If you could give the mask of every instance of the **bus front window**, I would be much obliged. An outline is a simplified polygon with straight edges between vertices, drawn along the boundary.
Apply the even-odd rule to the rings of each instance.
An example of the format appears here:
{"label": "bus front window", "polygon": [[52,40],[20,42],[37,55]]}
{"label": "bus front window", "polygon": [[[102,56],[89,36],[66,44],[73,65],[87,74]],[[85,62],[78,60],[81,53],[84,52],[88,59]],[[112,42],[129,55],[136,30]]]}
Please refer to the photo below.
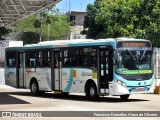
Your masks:
{"label": "bus front window", "polygon": [[152,55],[151,51],[143,50],[139,50],[135,51],[137,50],[132,51],[125,49],[127,50],[121,51],[119,51],[119,58],[116,64],[116,73],[121,74],[145,74],[152,73]]}

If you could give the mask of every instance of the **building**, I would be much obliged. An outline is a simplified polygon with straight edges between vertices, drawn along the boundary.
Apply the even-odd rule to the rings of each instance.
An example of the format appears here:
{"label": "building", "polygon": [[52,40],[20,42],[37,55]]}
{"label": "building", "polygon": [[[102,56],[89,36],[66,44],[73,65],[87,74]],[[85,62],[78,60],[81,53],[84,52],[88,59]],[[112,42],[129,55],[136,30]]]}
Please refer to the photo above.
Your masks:
{"label": "building", "polygon": [[69,22],[71,23],[70,28],[71,26],[71,30],[70,37],[68,38],[73,39],[85,39],[86,37],[86,35],[82,35],[81,32],[83,29],[83,24],[86,12],[78,11],[71,11],[65,14],[69,17],[68,18]]}

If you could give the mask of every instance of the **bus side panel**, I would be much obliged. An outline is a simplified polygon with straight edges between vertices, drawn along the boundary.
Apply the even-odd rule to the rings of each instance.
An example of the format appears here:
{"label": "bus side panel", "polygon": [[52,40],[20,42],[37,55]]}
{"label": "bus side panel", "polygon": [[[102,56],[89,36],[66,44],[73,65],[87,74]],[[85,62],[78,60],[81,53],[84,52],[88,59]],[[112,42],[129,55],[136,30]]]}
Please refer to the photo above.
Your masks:
{"label": "bus side panel", "polygon": [[72,86],[73,81],[72,70],[71,68],[62,68],[62,91],[65,92],[72,92],[70,91]]}
{"label": "bus side panel", "polygon": [[40,76],[41,75],[37,76],[35,70],[36,72],[35,68],[26,68],[26,88],[29,89],[30,87],[30,83],[33,78],[35,78],[37,81],[38,82]]}
{"label": "bus side panel", "polygon": [[39,85],[39,90],[48,91],[52,91],[51,82],[51,68],[42,68],[42,74],[41,72],[42,78],[41,80],[40,78]]}
{"label": "bus side panel", "polygon": [[95,84],[97,84],[96,82],[97,78],[95,77],[94,79],[93,73],[91,69],[82,68],[78,69],[80,68],[64,68],[66,69],[62,69],[62,84],[63,92],[67,92],[80,93],[84,93],[85,85],[86,81],[90,79],[94,80],[95,82]]}
{"label": "bus side panel", "polygon": [[74,77],[73,78],[73,86],[71,90],[72,92],[77,93],[85,93],[85,90],[84,92],[85,88],[85,84],[87,80],[92,79],[93,81],[92,73],[92,69],[84,68],[78,68],[80,69],[76,68],[78,69],[74,69],[75,74],[76,73]]}
{"label": "bus side panel", "polygon": [[55,72],[54,75],[54,80],[55,86],[55,90],[61,90],[61,73],[59,69],[55,69],[54,72]]}
{"label": "bus side panel", "polygon": [[27,84],[26,88],[29,88],[30,86],[30,81],[33,77],[34,78],[37,80],[39,86],[39,90],[44,91],[52,91],[51,88],[51,69],[49,68],[33,68],[31,69],[27,68],[26,77],[26,86]]}
{"label": "bus side panel", "polygon": [[5,70],[5,84],[10,86],[15,87],[17,88],[17,84],[16,75],[16,68],[8,68],[6,69]]}

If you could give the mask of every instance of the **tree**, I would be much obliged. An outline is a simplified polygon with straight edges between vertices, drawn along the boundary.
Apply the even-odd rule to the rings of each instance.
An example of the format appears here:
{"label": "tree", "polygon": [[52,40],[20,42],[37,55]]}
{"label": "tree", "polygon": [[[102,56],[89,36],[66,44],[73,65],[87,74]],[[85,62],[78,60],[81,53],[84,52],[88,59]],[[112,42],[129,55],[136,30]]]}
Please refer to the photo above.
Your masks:
{"label": "tree", "polygon": [[87,8],[87,12],[84,23],[84,28],[86,29],[87,27],[87,37],[90,38],[103,38],[112,37],[114,38],[124,36],[138,38],[142,38],[151,40],[154,46],[160,46],[160,17],[160,1],[152,0],[98,0],[92,5],[88,5]]}
{"label": "tree", "polygon": [[3,40],[2,36],[4,36],[8,35],[11,31],[11,30],[4,27],[0,27],[0,40]]}
{"label": "tree", "polygon": [[96,1],[94,5],[90,4],[87,6],[87,11],[84,21],[84,28],[89,30],[85,30],[81,32],[83,33],[81,34],[86,33],[88,39],[89,38],[97,38],[97,33],[99,33],[103,32],[104,27],[103,24],[97,24],[95,20],[96,16],[97,15],[100,8],[98,4],[97,3]]}
{"label": "tree", "polygon": [[22,32],[20,36],[20,39],[24,40],[23,41],[24,46],[26,44],[35,44],[39,42],[39,34],[34,32]]}
{"label": "tree", "polygon": [[46,19],[44,20],[43,27],[43,35],[45,40],[47,40],[48,36],[48,24],[49,26],[49,37],[54,40],[55,39],[65,39],[63,38],[67,37],[68,32],[70,31],[69,26],[68,22],[67,24],[67,19],[65,15],[59,14],[53,14],[55,15],[46,16]]}
{"label": "tree", "polygon": [[37,19],[37,15],[35,14],[33,14],[33,15],[21,20],[15,24],[14,29],[14,31],[19,33],[24,32],[37,32],[38,34],[39,31],[40,30],[35,27],[34,26],[34,21],[38,20]]}
{"label": "tree", "polygon": [[[42,41],[49,40],[60,39],[64,39],[67,35],[69,30],[69,26],[67,22],[66,16],[57,12],[57,10],[50,11],[48,15],[48,10],[42,13]],[[41,23],[40,19],[40,15],[37,15],[35,14],[31,16],[18,22],[15,26],[14,31],[18,33],[19,33],[17,38],[20,40],[24,40],[24,37],[24,36],[28,36],[28,34],[32,34],[32,35],[32,36],[36,36],[37,38],[36,43],[39,42],[40,33]],[[27,37],[25,40],[30,40],[28,41],[23,42],[25,43],[31,43],[32,40],[30,39],[31,40],[27,39]],[[33,35],[33,34],[35,33],[35,35]],[[24,35],[25,33],[27,35]],[[34,40],[33,43],[35,43]]]}

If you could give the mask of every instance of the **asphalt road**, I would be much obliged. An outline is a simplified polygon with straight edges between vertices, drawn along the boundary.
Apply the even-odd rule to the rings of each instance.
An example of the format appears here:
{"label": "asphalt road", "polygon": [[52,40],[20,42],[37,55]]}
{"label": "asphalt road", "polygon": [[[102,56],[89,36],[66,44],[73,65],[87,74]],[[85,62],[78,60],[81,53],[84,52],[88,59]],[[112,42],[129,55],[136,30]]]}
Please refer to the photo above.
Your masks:
{"label": "asphalt road", "polygon": [[[80,94],[71,94],[67,96],[57,95],[55,95],[51,93],[47,93],[43,95],[35,96],[31,95],[29,90],[20,89],[16,89],[8,86],[2,85],[0,85],[0,110],[2,115],[2,112],[11,111],[17,111],[21,112],[30,111],[30,112],[34,111],[50,111],[49,115],[54,116],[54,114],[59,116],[61,114],[63,115],[60,117],[46,117],[40,118],[24,117],[23,119],[41,120],[47,119],[45,120],[51,119],[72,120],[78,120],[76,119],[84,120],[88,119],[95,120],[112,120],[117,119],[121,120],[125,119],[126,120],[130,119],[130,120],[134,119],[135,120],[142,119],[147,120],[154,119],[158,120],[160,117],[128,117],[95,117],[96,116],[96,112],[107,111],[119,111],[121,114],[121,111],[126,111],[129,113],[133,113],[139,111],[152,111],[154,114],[154,111],[160,111],[160,95],[154,94],[135,94],[130,96],[128,100],[124,102],[118,97],[112,96],[102,97],[97,101],[91,101],[87,99],[84,95]],[[21,116],[17,118],[5,117],[0,117],[0,120],[12,120],[22,120]],[[95,111],[95,115],[93,115],[93,117],[86,117],[85,115],[89,115],[89,111]],[[77,112],[78,116],[83,116],[81,117],[75,117],[71,115],[76,111],[80,111],[81,112]],[[69,114],[64,112],[65,111],[71,111],[69,117],[64,117],[63,114]],[[62,111],[60,112],[55,113],[57,112],[56,111]],[[82,112],[84,113],[79,113]]]}

